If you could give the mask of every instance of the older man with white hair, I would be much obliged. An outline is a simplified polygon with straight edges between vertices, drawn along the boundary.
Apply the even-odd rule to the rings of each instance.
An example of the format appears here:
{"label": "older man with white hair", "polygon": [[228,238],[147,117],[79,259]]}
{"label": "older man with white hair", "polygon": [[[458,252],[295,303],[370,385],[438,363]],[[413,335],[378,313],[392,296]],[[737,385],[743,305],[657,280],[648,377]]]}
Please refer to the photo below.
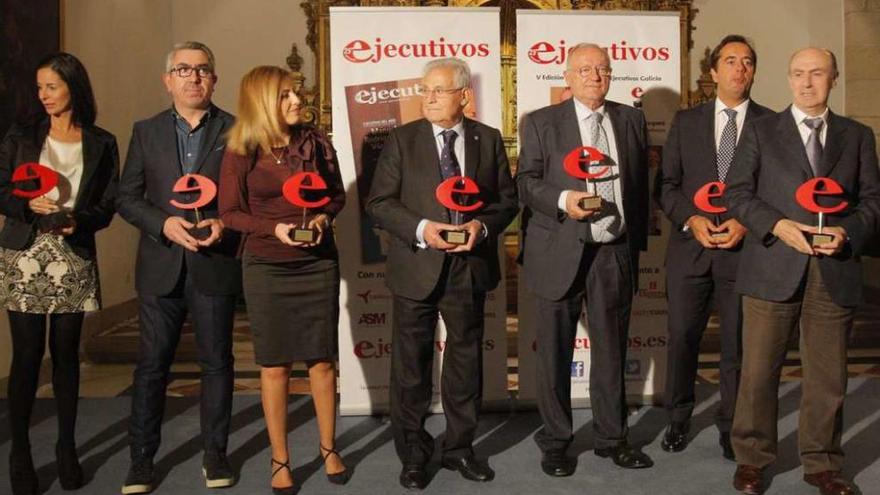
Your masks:
{"label": "older man with white hair", "polygon": [[[447,333],[441,382],[441,398],[447,421],[442,460],[443,467],[459,471],[464,478],[475,481],[489,481],[495,476],[490,466],[475,459],[472,447],[482,395],[482,351],[486,292],[495,288],[500,280],[497,239],[517,213],[516,196],[500,131],[464,117],[464,109],[473,98],[469,67],[461,59],[445,58],[427,63],[420,87],[423,118],[392,130],[387,139],[377,165],[366,209],[378,226],[390,234],[386,281],[393,294],[393,344],[390,397],[392,426],[397,452],[403,464],[399,483],[409,489],[423,489],[427,483],[426,465],[434,449],[433,439],[423,426],[432,395],[432,369],[436,323],[442,314]],[[458,211],[450,211],[435,199],[435,192],[440,183],[456,178],[475,182],[480,192],[472,201],[482,201],[482,209],[460,216]],[[460,243],[454,243],[449,233],[458,234]]]}

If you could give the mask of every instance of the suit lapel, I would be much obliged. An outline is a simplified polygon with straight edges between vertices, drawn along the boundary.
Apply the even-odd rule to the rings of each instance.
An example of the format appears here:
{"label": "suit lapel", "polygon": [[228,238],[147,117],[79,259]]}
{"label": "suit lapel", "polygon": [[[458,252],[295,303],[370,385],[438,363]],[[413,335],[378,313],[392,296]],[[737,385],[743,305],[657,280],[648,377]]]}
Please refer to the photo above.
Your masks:
{"label": "suit lapel", "polygon": [[473,179],[477,178],[477,173],[480,163],[480,136],[477,131],[476,125],[470,119],[464,118],[465,137],[464,156],[465,165],[464,170],[466,176]]}
{"label": "suit lapel", "polygon": [[841,120],[836,115],[829,111],[827,122],[828,128],[826,132],[825,144],[819,169],[820,176],[829,177],[834,167],[839,161],[844,148],[845,134],[846,127]]}
{"label": "suit lapel", "polygon": [[[560,118],[557,119],[555,124],[558,135],[559,134],[564,154],[567,155],[570,151],[583,146],[578,119],[574,104],[574,99],[572,98],[560,108]],[[585,181],[577,179],[566,174],[564,174],[572,185],[571,189],[581,190],[585,190],[586,186]],[[563,163],[551,164],[562,169]]]}
{"label": "suit lapel", "polygon": [[82,136],[83,162],[83,169],[77,197],[74,206],[74,210],[78,209],[84,196],[83,192],[87,190],[89,186],[89,182],[98,166],[103,150],[97,138],[90,129],[82,129]]}
{"label": "suit lapel", "polygon": [[777,128],[781,147],[786,150],[793,162],[799,165],[801,169],[805,172],[807,177],[813,177],[814,175],[809,163],[804,144],[799,133],[794,119],[789,106],[786,110],[779,114],[780,120]]}
{"label": "suit lapel", "polygon": [[207,157],[214,149],[216,143],[224,127],[224,121],[217,114],[208,119],[205,130],[205,134],[199,150],[199,154],[193,169],[193,173],[198,173],[205,161]]}
{"label": "suit lapel", "polygon": [[715,102],[712,100],[704,105],[700,119],[698,132],[703,156],[701,163],[705,163],[706,167],[699,167],[704,170],[705,178],[704,182],[713,182],[719,180],[717,165],[717,154],[715,138]]}
{"label": "suit lapel", "polygon": [[159,148],[146,149],[146,153],[155,153],[159,155],[160,159],[159,163],[171,169],[176,177],[182,176],[182,170],[178,152],[178,147],[175,118],[169,109],[161,118],[157,120],[158,127],[156,131],[158,135],[155,141]]}
{"label": "suit lapel", "polygon": [[622,178],[626,176],[626,167],[628,155],[627,139],[628,126],[620,114],[616,103],[606,101],[605,105],[607,114],[611,120],[618,157],[619,176]]}

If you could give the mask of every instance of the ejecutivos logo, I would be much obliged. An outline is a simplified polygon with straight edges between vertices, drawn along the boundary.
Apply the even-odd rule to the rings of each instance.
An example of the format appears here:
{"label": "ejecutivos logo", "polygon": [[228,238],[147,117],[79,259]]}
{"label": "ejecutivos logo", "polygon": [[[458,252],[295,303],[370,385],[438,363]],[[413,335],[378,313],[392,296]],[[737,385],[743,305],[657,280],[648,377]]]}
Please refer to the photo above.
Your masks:
{"label": "ejecutivos logo", "polygon": [[[670,48],[665,46],[632,46],[625,40],[621,40],[602,47],[608,54],[611,61],[659,61],[664,62],[670,60],[671,52]],[[544,65],[551,64],[560,65],[566,63],[569,47],[563,39],[556,43],[542,41],[536,42],[528,49],[528,57],[533,63]]]}
{"label": "ejecutivos logo", "polygon": [[356,103],[372,105],[380,103],[389,103],[397,101],[403,98],[408,98],[421,95],[420,87],[416,84],[403,87],[389,88],[378,89],[372,86],[368,89],[361,90],[356,93],[354,98]]}
{"label": "ejecutivos logo", "polygon": [[400,58],[426,58],[453,57],[468,58],[489,56],[490,52],[488,43],[477,43],[449,41],[442,37],[425,41],[407,42],[385,42],[380,38],[376,38],[373,43],[360,39],[350,41],[343,48],[343,57],[348,61],[354,63],[377,63],[383,59]]}

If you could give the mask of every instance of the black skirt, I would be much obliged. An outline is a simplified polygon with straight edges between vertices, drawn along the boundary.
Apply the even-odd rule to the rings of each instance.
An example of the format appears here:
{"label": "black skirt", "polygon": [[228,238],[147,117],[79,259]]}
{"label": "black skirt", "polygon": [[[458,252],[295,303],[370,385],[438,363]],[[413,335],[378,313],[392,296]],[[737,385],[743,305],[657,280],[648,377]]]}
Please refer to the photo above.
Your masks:
{"label": "black skirt", "polygon": [[308,257],[292,261],[277,261],[245,254],[242,260],[244,292],[253,339],[256,364],[263,366],[271,366],[300,361],[334,359],[337,354],[340,278],[337,259]]}

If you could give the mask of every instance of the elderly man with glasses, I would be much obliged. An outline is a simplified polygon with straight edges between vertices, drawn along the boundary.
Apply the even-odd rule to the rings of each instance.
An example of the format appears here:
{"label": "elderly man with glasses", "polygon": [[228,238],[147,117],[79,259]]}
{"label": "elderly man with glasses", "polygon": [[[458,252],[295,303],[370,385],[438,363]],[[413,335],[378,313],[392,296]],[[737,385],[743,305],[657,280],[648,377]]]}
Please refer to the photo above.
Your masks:
{"label": "elderly man with glasses", "polygon": [[[578,320],[586,300],[591,355],[590,374],[590,398],[592,407],[595,453],[626,469],[651,467],[651,458],[627,443],[627,414],[624,377],[629,321],[633,295],[637,285],[639,251],[647,249],[648,197],[647,132],[645,117],[640,110],[604,99],[610,87],[612,68],[606,51],[594,44],[582,43],[571,48],[564,76],[573,98],[535,111],[525,116],[520,124],[521,150],[516,182],[521,202],[526,206],[523,213],[523,255],[525,284],[535,297],[539,326],[536,330],[538,407],[545,425],[534,436],[543,454],[541,468],[550,476],[569,476],[575,472],[576,462],[565,453],[573,438],[570,371]],[[585,169],[592,174],[587,178],[574,176],[565,170],[564,159],[572,153],[582,170],[588,161],[601,166]]]}
{"label": "elderly man with glasses", "polygon": [[[446,58],[427,63],[420,90],[423,118],[393,130],[385,142],[371,187],[367,210],[378,226],[390,234],[386,280],[393,294],[393,342],[391,384],[391,417],[396,449],[403,465],[399,481],[407,489],[423,489],[428,482],[426,467],[434,448],[433,439],[423,426],[432,397],[432,361],[438,315],[442,315],[447,331],[441,382],[441,397],[447,423],[442,459],[443,467],[458,471],[465,479],[481,482],[491,480],[495,474],[487,464],[474,458],[473,445],[482,393],[482,351],[486,292],[495,288],[500,280],[497,239],[517,213],[516,196],[500,131],[463,116],[465,108],[473,98],[468,65],[460,59]],[[484,203],[481,209],[462,215],[435,200],[436,187],[451,180],[455,183],[471,179],[480,190],[475,200]]]}

